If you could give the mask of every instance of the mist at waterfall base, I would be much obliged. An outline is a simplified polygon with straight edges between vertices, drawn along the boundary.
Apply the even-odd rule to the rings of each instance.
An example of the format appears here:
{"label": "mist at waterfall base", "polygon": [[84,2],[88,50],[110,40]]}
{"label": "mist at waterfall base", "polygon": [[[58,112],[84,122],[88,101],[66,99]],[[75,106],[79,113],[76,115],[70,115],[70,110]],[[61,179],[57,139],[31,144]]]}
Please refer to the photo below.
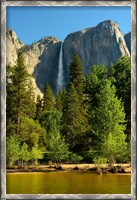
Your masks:
{"label": "mist at waterfall base", "polygon": [[62,42],[61,44],[59,58],[58,72],[57,83],[57,92],[58,92],[62,89],[63,89],[64,84],[63,69],[63,55],[62,46]]}

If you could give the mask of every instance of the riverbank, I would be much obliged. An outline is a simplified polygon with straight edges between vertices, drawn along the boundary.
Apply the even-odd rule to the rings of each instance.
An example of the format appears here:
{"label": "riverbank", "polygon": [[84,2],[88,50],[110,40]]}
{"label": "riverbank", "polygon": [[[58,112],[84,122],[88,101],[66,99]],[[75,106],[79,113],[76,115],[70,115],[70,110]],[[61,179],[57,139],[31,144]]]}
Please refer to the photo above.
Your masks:
{"label": "riverbank", "polygon": [[53,165],[45,165],[31,166],[17,167],[13,169],[14,168],[10,168],[6,169],[6,172],[9,173],[26,172],[57,172],[61,171],[68,172],[87,172],[91,173],[91,172],[99,174],[113,173],[114,175],[115,173],[130,174],[131,172],[131,168],[130,164],[115,164],[112,166],[111,167],[106,164],[103,164],[99,166],[97,166],[94,164],[61,164],[60,167],[57,167]]}

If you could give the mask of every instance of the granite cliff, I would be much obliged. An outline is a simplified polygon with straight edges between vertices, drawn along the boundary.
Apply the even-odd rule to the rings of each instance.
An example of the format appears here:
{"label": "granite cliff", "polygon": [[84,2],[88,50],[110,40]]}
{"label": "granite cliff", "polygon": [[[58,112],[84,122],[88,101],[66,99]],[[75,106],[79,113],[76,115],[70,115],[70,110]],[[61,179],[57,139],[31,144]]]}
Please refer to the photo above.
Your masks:
{"label": "granite cliff", "polygon": [[[97,64],[95,65],[102,64],[108,66],[111,62],[115,63],[120,57],[125,55],[130,56],[131,48],[131,35],[130,33],[124,36],[117,24],[109,20],[105,20],[107,21],[102,22],[95,27],[90,28],[75,32],[68,35],[64,41],[62,50],[63,52],[63,72],[65,83],[66,85],[68,82],[69,66],[72,60],[74,53],[78,54],[82,62],[83,69],[83,73],[86,74],[88,73],[92,65]],[[34,89],[36,94],[42,94],[46,83],[48,82],[51,86],[55,95],[57,91],[57,85],[58,69],[60,49],[62,42],[58,39],[54,37],[45,37],[37,42],[30,45],[26,45],[21,42],[17,37],[15,32],[11,30],[7,30],[7,53],[6,57],[7,61],[7,64],[14,65],[16,64],[17,56],[17,51],[22,51],[24,54],[26,64],[28,67],[28,72],[33,75],[32,77]]]}
{"label": "granite cliff", "polygon": [[56,83],[58,71],[58,62],[60,49],[61,43],[62,42],[57,39],[52,37],[45,37],[38,41],[38,42],[28,46],[24,46],[20,49],[24,54],[25,61],[27,65],[28,67],[29,65],[29,73],[32,74],[35,79],[37,85],[41,92],[43,92],[46,84],[48,82],[51,86],[55,95],[56,91]]}
{"label": "granite cliff", "polygon": [[7,30],[6,35],[6,53],[7,51],[6,58],[7,64],[12,65],[10,66],[14,66],[16,64],[17,56],[17,50],[24,46],[24,44],[18,39],[16,34],[15,32],[11,30]]}
{"label": "granite cliff", "polygon": [[60,49],[61,43],[62,42],[57,39],[52,37],[45,37],[43,38],[39,41],[30,45],[26,45],[21,42],[17,37],[15,32],[11,30],[7,30],[7,45],[6,43],[7,50],[7,56],[6,54],[7,64],[8,64],[12,66],[16,65],[17,55],[17,51],[22,51],[24,55],[25,64],[27,65],[29,74],[32,74],[32,81],[35,91],[37,97],[38,93],[41,97],[44,90],[46,83],[48,82],[51,86],[53,90],[54,94],[56,94],[56,82],[58,71],[58,60]]}
{"label": "granite cliff", "polygon": [[82,61],[83,69],[84,74],[87,74],[92,66],[95,64],[96,65],[103,64],[107,66],[112,62],[114,63],[122,56],[126,56],[124,55],[130,56],[130,51],[129,53],[128,47],[125,41],[123,33],[120,30],[117,24],[109,20],[102,22],[95,27],[86,29],[84,30],[69,34],[65,40],[64,43],[63,47],[64,55],[64,69],[66,69],[66,75],[68,75],[69,71],[69,65],[72,60],[74,53],[77,53]]}
{"label": "granite cliff", "polygon": [[124,36],[128,49],[131,55],[131,32],[130,32],[128,33]]}

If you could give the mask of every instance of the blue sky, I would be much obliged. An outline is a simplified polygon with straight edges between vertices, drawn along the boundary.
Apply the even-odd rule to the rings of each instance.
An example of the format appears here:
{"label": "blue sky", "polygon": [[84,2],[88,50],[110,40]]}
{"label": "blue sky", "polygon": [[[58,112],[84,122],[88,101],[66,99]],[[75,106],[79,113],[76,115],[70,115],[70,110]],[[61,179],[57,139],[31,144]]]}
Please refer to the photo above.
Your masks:
{"label": "blue sky", "polygon": [[119,27],[122,31],[125,34],[131,31],[131,8],[127,6],[103,6],[105,7],[97,6],[99,7],[87,6],[88,7],[80,6],[75,7],[67,6],[63,6],[57,7],[53,6],[39,7],[29,7],[21,6],[17,7],[9,6],[7,8],[7,27],[15,31],[20,39],[26,44],[31,44],[31,43],[39,40],[43,37],[48,36],[53,36],[58,38],[63,41],[69,33],[95,26],[102,21],[110,19],[111,20],[118,23]]}

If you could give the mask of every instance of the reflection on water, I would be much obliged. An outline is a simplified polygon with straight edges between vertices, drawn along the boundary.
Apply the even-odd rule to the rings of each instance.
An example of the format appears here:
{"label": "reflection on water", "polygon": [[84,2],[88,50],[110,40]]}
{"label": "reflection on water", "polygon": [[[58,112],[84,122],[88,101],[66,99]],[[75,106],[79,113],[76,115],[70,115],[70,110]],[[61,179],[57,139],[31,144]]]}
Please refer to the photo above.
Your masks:
{"label": "reflection on water", "polygon": [[47,173],[46,172],[42,173],[8,173],[7,175],[6,186],[7,194],[130,194],[131,192],[131,188],[130,190],[131,184],[131,176],[129,175],[119,175],[109,174],[99,175],[91,173],[85,173],[55,172],[51,172]]}

